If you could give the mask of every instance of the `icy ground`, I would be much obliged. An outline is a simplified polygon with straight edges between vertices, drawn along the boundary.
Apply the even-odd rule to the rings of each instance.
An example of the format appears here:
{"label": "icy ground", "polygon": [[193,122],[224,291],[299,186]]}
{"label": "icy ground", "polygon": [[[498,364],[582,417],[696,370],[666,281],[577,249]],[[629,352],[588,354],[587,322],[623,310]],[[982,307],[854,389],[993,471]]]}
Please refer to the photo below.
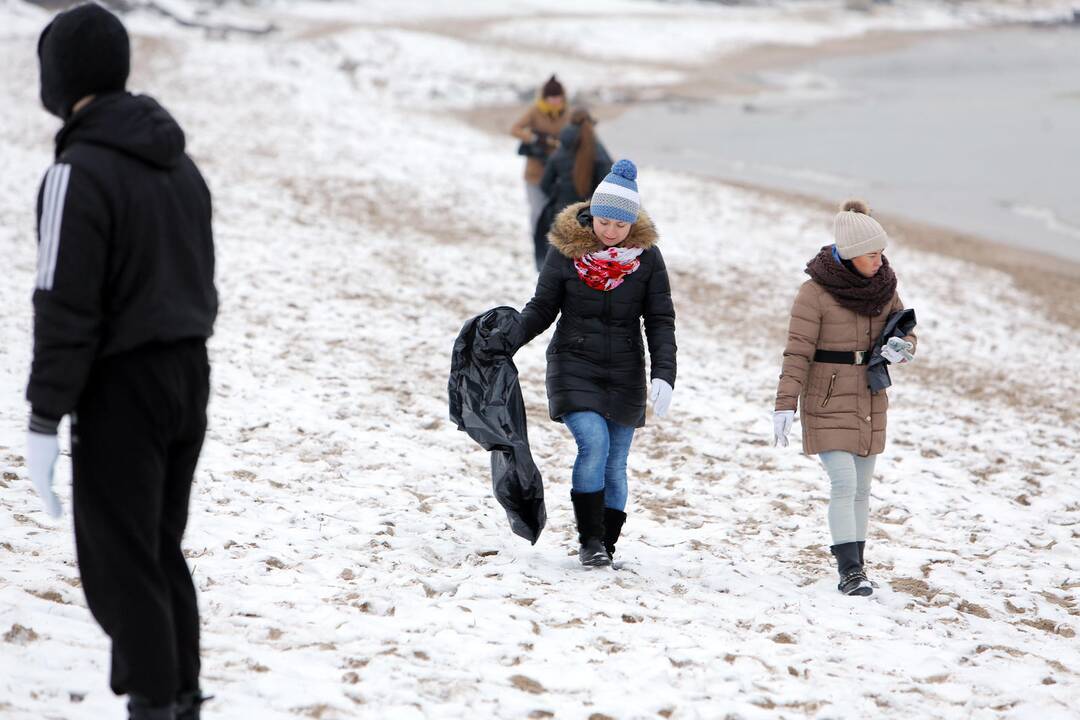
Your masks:
{"label": "icy ground", "polygon": [[[564,427],[546,420],[542,337],[519,354],[535,454],[546,479],[550,524],[535,548],[514,537],[490,495],[486,455],[447,421],[446,381],[451,343],[465,319],[497,304],[524,305],[535,282],[514,140],[484,135],[457,121],[449,109],[512,99],[555,66],[579,87],[602,87],[612,64],[584,53],[560,62],[506,41],[525,21],[543,35],[586,13],[581,3],[553,0],[546,15],[521,20],[542,4],[479,3],[455,18],[488,26],[490,42],[462,43],[428,16],[454,4],[283,3],[249,10],[230,5],[229,22],[277,26],[269,35],[186,30],[150,11],[127,18],[136,40],[133,87],[153,92],[178,117],[215,194],[221,316],[211,345],[215,372],[211,430],[196,482],[186,547],[201,597],[207,718],[958,718],[1073,718],[1080,703],[1077,590],[1080,586],[1076,336],[1002,273],[908,248],[898,241],[889,250],[905,300],[921,317],[919,361],[894,373],[889,444],[873,489],[869,567],[882,586],[870,600],[841,598],[834,589],[825,518],[827,482],[815,459],[771,447],[771,408],[787,316],[806,259],[828,239],[828,218],[754,193],[642,167],[640,185],[670,267],[678,313],[679,376],[671,415],[638,432],[630,459],[631,499],[619,570],[583,571],[576,563],[568,492],[573,445]],[[58,483],[68,508],[63,523],[49,523],[30,488],[22,458],[34,264],[33,195],[49,160],[55,124],[37,104],[35,41],[46,15],[15,0],[0,0],[0,147],[0,246],[6,277],[0,292],[0,716],[8,720],[120,718],[124,708],[107,690],[108,643],[85,608],[74,560],[68,483]],[[624,11],[627,47],[648,46],[648,29],[683,8],[607,0],[585,21]],[[782,9],[759,11],[758,22],[817,33],[821,22]],[[698,48],[742,10],[698,12]],[[656,67],[620,64],[627,84],[655,78]],[[876,22],[909,27],[911,13],[900,6]]]}

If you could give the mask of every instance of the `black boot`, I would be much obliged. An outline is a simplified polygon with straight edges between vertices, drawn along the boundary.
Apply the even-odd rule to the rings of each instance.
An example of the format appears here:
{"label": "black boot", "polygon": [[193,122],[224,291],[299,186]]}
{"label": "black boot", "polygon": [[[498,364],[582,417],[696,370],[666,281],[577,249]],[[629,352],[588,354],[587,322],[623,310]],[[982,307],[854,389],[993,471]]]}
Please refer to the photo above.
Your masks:
{"label": "black boot", "polygon": [[579,534],[579,559],[582,564],[588,566],[606,566],[611,564],[611,559],[604,546],[604,525],[603,491],[591,493],[570,492]]}
{"label": "black boot", "polygon": [[213,697],[203,695],[201,691],[194,691],[182,693],[178,696],[176,708],[176,720],[200,720],[200,708],[203,703]]}
{"label": "black boot", "polygon": [[[866,566],[864,558],[864,550],[866,543],[865,541],[857,541],[859,559],[864,575],[866,575]],[[867,576],[869,582],[874,590],[880,586],[876,582]]]}
{"label": "black boot", "polygon": [[158,706],[152,705],[149,699],[139,695],[131,694],[128,702],[129,720],[176,720],[176,708],[174,704],[170,704],[163,706]]}
{"label": "black boot", "polygon": [[869,596],[873,590],[862,569],[862,564],[859,557],[859,549],[856,541],[832,546],[830,548],[837,561],[840,578],[837,590],[846,595]]}
{"label": "black boot", "polygon": [[604,541],[605,547],[610,557],[614,560],[615,546],[619,538],[627,516],[625,512],[605,507],[604,512],[604,519],[605,537]]}

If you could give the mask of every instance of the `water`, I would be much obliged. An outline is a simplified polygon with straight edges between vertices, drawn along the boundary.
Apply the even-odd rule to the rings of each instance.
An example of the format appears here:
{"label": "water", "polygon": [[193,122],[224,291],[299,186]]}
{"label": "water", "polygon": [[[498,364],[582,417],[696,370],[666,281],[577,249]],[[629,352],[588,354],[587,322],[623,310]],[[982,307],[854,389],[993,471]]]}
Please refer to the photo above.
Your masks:
{"label": "water", "polygon": [[704,104],[661,104],[634,109],[601,128],[605,142],[643,163],[703,173],[816,196],[838,203],[851,195],[865,198],[877,210],[925,221],[1015,246],[1080,261],[1080,30],[1023,28],[930,38],[907,48],[878,55],[827,59],[756,78],[770,88],[763,96]]}

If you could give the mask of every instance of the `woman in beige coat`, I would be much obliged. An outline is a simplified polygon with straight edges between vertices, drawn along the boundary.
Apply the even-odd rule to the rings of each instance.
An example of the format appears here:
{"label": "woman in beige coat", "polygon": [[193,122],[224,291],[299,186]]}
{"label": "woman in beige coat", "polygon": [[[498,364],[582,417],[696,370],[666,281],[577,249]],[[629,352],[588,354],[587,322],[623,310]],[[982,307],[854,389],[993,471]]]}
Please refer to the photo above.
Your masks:
{"label": "woman in beige coat", "polygon": [[[547,157],[556,149],[559,134],[569,121],[566,103],[566,92],[562,85],[553,74],[542,87],[535,101],[510,129],[510,134],[519,139],[528,152],[524,176],[527,201],[529,205],[529,229],[530,237],[534,236],[541,212],[547,201],[547,196],[540,186]],[[535,249],[537,269],[542,267],[547,248],[546,238],[542,238],[544,243],[538,243]]]}
{"label": "woman in beige coat", "polygon": [[[802,285],[793,305],[775,406],[774,425],[775,443],[785,446],[796,410],[801,408],[803,452],[819,456],[831,480],[829,524],[840,576],[839,591],[851,595],[870,595],[873,587],[863,571],[863,554],[867,532],[870,483],[877,455],[884,450],[888,399],[884,390],[870,393],[866,365],[890,315],[904,308],[896,289],[897,279],[883,253],[889,239],[881,225],[871,217],[863,201],[847,201],[834,220],[835,245],[825,246],[807,265],[806,272],[811,278]],[[910,362],[917,338],[912,334],[884,348],[882,354],[894,364]]]}

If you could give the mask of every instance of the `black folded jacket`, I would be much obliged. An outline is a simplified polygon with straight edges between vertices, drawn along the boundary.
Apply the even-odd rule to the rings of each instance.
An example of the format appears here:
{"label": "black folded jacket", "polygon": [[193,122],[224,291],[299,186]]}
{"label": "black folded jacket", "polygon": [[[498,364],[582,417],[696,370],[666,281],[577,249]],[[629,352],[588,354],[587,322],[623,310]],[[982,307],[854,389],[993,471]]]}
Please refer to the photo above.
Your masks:
{"label": "black folded jacket", "polygon": [[881,355],[881,351],[891,337],[903,338],[911,333],[916,326],[916,315],[914,309],[907,308],[896,312],[889,316],[881,334],[874,345],[868,365],[867,375],[869,387],[873,394],[892,385],[888,370],[889,361]]}

